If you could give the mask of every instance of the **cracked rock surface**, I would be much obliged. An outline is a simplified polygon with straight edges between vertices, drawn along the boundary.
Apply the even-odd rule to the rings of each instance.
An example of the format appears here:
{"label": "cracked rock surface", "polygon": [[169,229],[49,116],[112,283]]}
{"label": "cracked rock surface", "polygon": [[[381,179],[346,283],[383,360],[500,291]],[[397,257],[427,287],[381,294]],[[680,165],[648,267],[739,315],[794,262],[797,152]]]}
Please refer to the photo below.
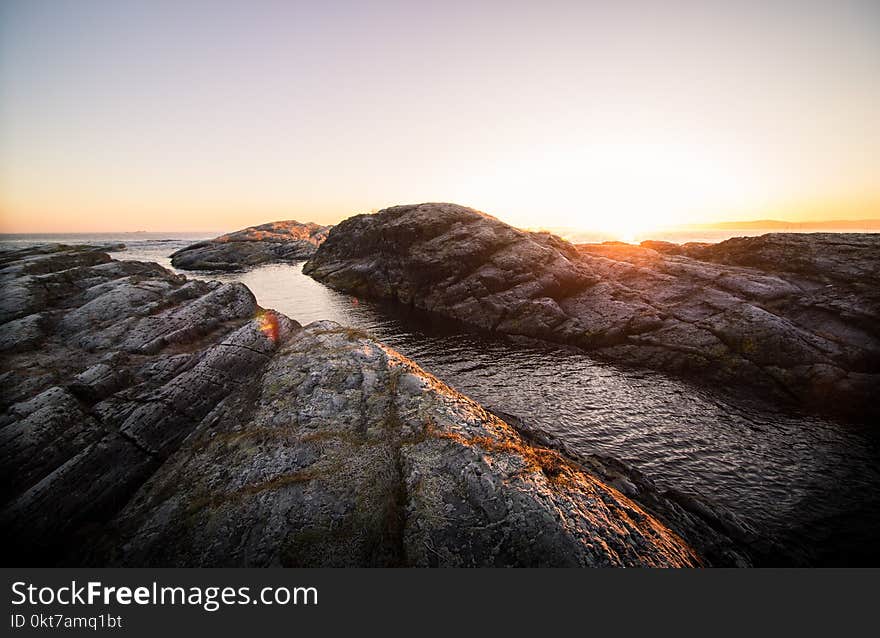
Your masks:
{"label": "cracked rock surface", "polygon": [[196,243],[179,250],[171,255],[172,266],[186,270],[201,270],[232,271],[267,263],[297,261],[309,258],[325,238],[330,227],[311,223],[301,223],[294,220],[285,220],[250,227],[209,240]]}
{"label": "cracked rock surface", "polygon": [[715,245],[648,242],[643,246],[611,243],[573,245],[550,234],[521,231],[479,211],[451,204],[423,204],[389,208],[372,215],[358,215],[338,224],[304,268],[305,273],[333,287],[360,296],[387,299],[450,317],[484,329],[578,346],[613,361],[727,385],[744,386],[815,409],[838,411],[861,418],[880,413],[871,396],[880,389],[880,234],[777,234],[728,240]]}
{"label": "cracked rock surface", "polygon": [[0,254],[0,279],[4,298],[0,441],[3,481],[0,521],[7,563],[97,565],[650,565],[749,564],[718,520],[663,495],[623,465],[606,459],[575,460],[545,444],[525,440],[512,426],[368,336],[327,321],[303,327],[277,312],[260,309],[245,285],[192,281],[149,263],[112,261],[105,253],[91,248],[43,247]]}

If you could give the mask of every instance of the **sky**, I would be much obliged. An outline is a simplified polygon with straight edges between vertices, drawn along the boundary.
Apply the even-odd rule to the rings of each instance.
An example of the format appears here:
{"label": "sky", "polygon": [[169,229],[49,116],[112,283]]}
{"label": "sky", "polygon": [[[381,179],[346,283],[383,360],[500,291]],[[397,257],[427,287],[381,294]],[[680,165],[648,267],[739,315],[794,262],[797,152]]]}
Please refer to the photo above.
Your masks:
{"label": "sky", "polygon": [[395,204],[445,200],[478,208],[518,226],[633,231],[660,225],[768,218],[795,220],[880,218],[880,2],[873,0],[726,2],[580,1],[251,1],[246,2],[5,0],[0,5],[0,232],[225,231],[281,218],[328,223]]}

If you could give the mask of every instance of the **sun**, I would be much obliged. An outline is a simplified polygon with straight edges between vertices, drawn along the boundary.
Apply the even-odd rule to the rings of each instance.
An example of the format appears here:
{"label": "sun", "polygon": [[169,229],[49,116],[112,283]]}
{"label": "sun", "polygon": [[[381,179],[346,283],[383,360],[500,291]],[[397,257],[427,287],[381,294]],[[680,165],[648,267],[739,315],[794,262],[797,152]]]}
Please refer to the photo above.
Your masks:
{"label": "sun", "polygon": [[[571,219],[570,226],[574,228],[593,230],[610,240],[622,241],[628,243],[636,243],[651,236],[653,231],[657,230],[664,225],[656,215],[652,215],[643,208],[639,206],[629,209],[622,207],[619,202],[609,202],[603,209],[609,211],[606,215],[596,216],[588,215]],[[662,216],[662,219],[670,219],[670,216]]]}
{"label": "sun", "polygon": [[498,216],[515,226],[546,229],[555,228],[594,232],[608,239],[632,242],[648,239],[659,229],[707,220],[741,196],[742,184],[738,177],[741,172],[734,164],[723,162],[709,147],[639,142],[535,149],[527,156],[501,158],[492,163],[490,172],[462,180],[456,193],[457,199]]}

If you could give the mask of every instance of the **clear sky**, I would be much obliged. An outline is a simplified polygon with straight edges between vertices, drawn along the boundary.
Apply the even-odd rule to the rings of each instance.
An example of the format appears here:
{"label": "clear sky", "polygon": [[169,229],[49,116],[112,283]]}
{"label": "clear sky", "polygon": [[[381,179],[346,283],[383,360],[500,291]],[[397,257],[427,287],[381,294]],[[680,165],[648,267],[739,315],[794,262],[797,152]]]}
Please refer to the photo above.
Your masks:
{"label": "clear sky", "polygon": [[4,0],[0,5],[0,232],[148,231],[223,231],[276,219],[329,222],[401,202],[450,201],[479,208],[520,226],[571,226],[604,230],[661,224],[769,217],[794,220],[880,217],[880,2],[872,0],[726,2],[626,1],[385,1],[125,1]]}

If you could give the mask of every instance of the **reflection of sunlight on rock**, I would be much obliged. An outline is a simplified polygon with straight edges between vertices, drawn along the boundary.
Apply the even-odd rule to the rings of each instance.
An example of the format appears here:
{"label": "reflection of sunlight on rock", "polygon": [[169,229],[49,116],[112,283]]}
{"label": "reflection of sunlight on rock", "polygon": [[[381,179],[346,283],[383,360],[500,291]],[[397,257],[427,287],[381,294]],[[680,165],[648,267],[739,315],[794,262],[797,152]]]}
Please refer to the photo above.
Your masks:
{"label": "reflection of sunlight on rock", "polygon": [[255,318],[260,330],[268,339],[274,343],[278,340],[279,329],[278,318],[277,314],[272,310],[259,309]]}

